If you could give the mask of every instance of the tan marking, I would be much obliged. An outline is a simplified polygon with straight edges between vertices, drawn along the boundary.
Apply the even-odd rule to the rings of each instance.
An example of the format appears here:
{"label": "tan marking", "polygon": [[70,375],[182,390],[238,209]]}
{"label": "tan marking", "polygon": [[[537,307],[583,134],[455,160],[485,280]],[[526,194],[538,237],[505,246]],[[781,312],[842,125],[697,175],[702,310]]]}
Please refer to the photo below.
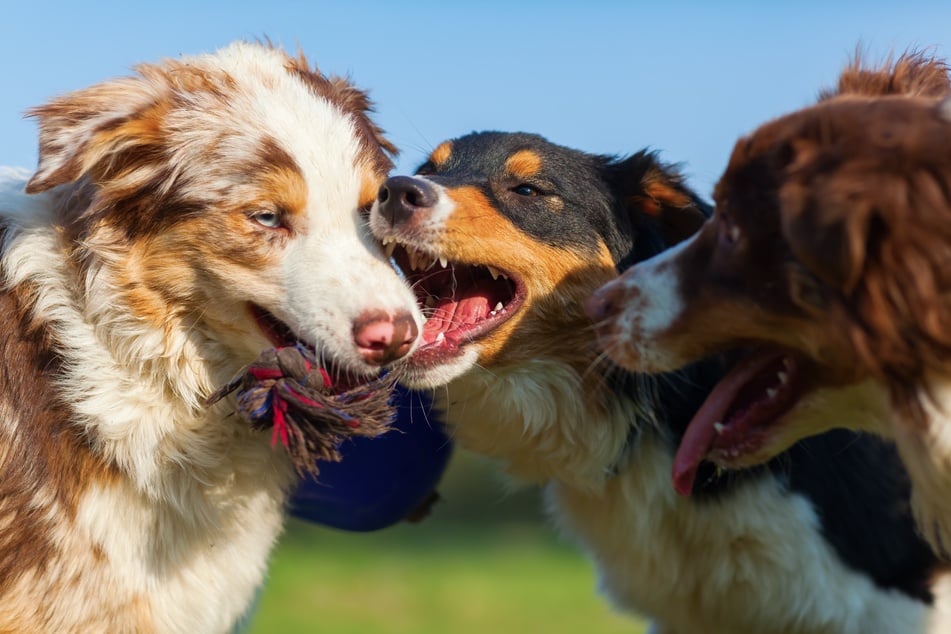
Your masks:
{"label": "tan marking", "polygon": [[448,191],[456,206],[436,247],[440,254],[457,261],[492,265],[521,279],[526,285],[527,294],[519,313],[478,342],[481,365],[513,364],[541,357],[563,359],[584,375],[597,354],[593,329],[583,310],[583,301],[599,287],[616,276],[615,264],[605,244],[598,245],[596,252],[559,248],[533,240],[498,212],[477,188],[463,187]]}
{"label": "tan marking", "polygon": [[368,209],[376,199],[380,188],[386,175],[381,174],[374,170],[364,169],[362,172],[361,185],[358,200],[358,207],[361,209]]}
{"label": "tan marking", "polygon": [[535,152],[531,150],[520,150],[507,159],[505,165],[506,170],[512,175],[518,178],[530,178],[534,176],[541,170],[543,163],[542,158]]}
{"label": "tan marking", "polygon": [[452,141],[446,141],[437,146],[432,152],[429,157],[435,166],[439,167],[445,164],[450,158],[452,151]]}
{"label": "tan marking", "polygon": [[652,181],[645,184],[645,194],[653,203],[653,207],[645,208],[645,212],[656,215],[660,210],[660,206],[666,206],[678,208],[687,207],[693,205],[693,201],[685,192],[662,181]]}
{"label": "tan marking", "polygon": [[[261,204],[263,209],[277,208],[280,212],[295,216],[302,222],[307,212],[307,205],[308,191],[307,184],[298,169],[278,168],[259,173],[259,181],[260,191],[257,197],[252,197],[250,204]],[[292,230],[301,230],[306,234],[306,227],[300,224],[296,226],[288,226]]]}

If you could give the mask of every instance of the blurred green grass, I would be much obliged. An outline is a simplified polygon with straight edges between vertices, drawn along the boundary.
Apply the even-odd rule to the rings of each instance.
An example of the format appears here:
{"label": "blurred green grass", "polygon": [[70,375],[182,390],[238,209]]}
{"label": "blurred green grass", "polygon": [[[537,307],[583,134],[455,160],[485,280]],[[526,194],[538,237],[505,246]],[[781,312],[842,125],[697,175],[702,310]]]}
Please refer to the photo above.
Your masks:
{"label": "blurred green grass", "polygon": [[254,634],[327,632],[337,634],[452,634],[525,632],[607,634],[642,634],[646,628],[640,621],[614,612],[596,592],[593,569],[578,550],[560,540],[542,517],[536,490],[507,493],[492,470],[478,460],[461,452],[455,456],[440,490],[444,498],[430,517],[420,524],[402,524],[378,532],[359,534],[341,532],[292,520],[272,559],[268,581],[250,631]]}

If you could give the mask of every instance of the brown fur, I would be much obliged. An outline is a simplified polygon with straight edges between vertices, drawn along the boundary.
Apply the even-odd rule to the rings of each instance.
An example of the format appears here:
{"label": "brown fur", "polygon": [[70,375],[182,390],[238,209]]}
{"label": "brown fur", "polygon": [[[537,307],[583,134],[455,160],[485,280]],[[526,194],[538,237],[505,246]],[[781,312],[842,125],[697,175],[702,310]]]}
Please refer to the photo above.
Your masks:
{"label": "brown fur", "polygon": [[[109,482],[118,476],[115,469],[97,456],[73,422],[68,407],[56,400],[50,383],[55,380],[61,360],[52,348],[48,330],[44,323],[33,315],[28,288],[7,288],[0,291],[0,311],[14,327],[3,330],[0,350],[4,363],[0,376],[0,411],[15,413],[19,424],[0,426],[0,461],[4,468],[4,476],[0,481],[0,583],[0,596],[31,570],[45,570],[56,563],[57,549],[52,537],[53,520],[50,515],[60,512],[72,517],[86,484],[90,482]],[[30,447],[31,451],[19,451],[15,447]],[[23,526],[31,526],[32,530],[24,531]]]}
{"label": "brown fur", "polygon": [[[638,310],[643,311],[642,272],[635,267],[621,282],[602,292],[601,301],[629,307],[623,318],[607,320],[602,330],[606,347],[625,366],[644,369],[648,356],[659,369],[671,369],[709,354],[750,344],[769,344],[789,350],[804,360],[807,389],[854,385],[870,378],[889,391],[897,425],[887,429],[831,414],[827,425],[865,426],[895,438],[915,483],[914,501],[923,532],[938,549],[951,545],[951,511],[942,500],[951,493],[951,449],[947,446],[947,403],[932,401],[951,375],[951,110],[945,100],[951,92],[948,66],[942,61],[913,52],[879,68],[865,68],[858,59],[844,71],[835,91],[823,92],[820,103],[772,121],[737,142],[728,165],[715,190],[716,214],[680,254],[652,265],[652,271],[676,279],[679,306],[668,322],[649,331],[619,324],[639,323]],[[796,440],[796,428],[788,417],[769,424],[777,429],[768,445],[751,455],[766,461]],[[810,423],[801,425],[801,434],[822,432]]]}
{"label": "brown fur", "polygon": [[860,95],[874,97],[888,95],[900,95],[930,97],[942,97],[948,93],[948,66],[945,61],[918,51],[912,51],[901,55],[895,62],[888,61],[876,68],[871,68],[860,53],[856,53],[852,61],[841,73],[835,88],[820,91],[819,100],[825,100],[844,95]]}

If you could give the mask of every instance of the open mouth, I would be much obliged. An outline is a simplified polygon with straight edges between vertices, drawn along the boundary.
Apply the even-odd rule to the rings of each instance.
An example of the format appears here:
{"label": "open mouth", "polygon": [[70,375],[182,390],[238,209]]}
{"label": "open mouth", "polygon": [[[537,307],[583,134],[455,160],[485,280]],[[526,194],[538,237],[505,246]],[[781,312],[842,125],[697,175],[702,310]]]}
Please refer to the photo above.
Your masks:
{"label": "open mouth", "polygon": [[[253,303],[249,303],[249,310],[255,322],[264,335],[275,348],[293,347],[299,345],[308,349],[316,354],[314,346],[298,337],[291,327],[263,308]],[[325,388],[331,393],[343,393],[354,389],[372,380],[374,376],[355,376],[352,372],[343,369],[324,353],[318,355],[321,365],[317,370],[321,373]]]}
{"label": "open mouth", "polygon": [[768,435],[771,423],[790,410],[807,390],[806,361],[789,351],[770,349],[754,351],[739,361],[714,388],[689,423],[676,454],[672,474],[675,488],[680,495],[690,496],[700,463],[712,456],[722,458],[728,462],[754,451],[761,446]]}
{"label": "open mouth", "polygon": [[423,328],[420,346],[411,359],[412,364],[432,364],[460,353],[462,346],[487,335],[514,315],[523,303],[526,294],[523,283],[509,273],[487,264],[474,264],[458,262],[405,245],[397,244],[392,238],[384,241],[385,249],[412,287],[426,320]]}

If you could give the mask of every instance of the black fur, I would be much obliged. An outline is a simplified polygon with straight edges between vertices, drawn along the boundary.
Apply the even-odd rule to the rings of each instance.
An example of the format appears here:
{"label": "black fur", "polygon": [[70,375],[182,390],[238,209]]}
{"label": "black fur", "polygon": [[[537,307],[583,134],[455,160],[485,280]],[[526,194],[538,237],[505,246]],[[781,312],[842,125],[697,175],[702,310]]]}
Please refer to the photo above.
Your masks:
{"label": "black fur", "polygon": [[[672,214],[694,214],[698,223],[710,215],[710,207],[687,187],[674,167],[660,162],[654,152],[642,151],[625,158],[589,154],[551,143],[536,134],[483,132],[455,139],[445,164],[424,163],[416,173],[448,188],[478,186],[493,206],[525,233],[540,242],[593,254],[599,241],[608,247],[620,271],[663,250],[672,240],[665,222]],[[939,562],[916,532],[909,508],[909,481],[893,447],[875,437],[837,431],[804,440],[763,467],[737,472],[718,473],[710,464],[702,466],[693,492],[697,504],[728,504],[735,489],[753,478],[776,478],[789,495],[799,494],[810,500],[820,519],[824,536],[847,566],[864,573],[881,588],[897,590],[928,603],[932,598],[926,585]],[[637,442],[640,434],[661,434],[673,455],[690,419],[725,370],[728,359],[710,359],[658,381],[656,410],[662,414],[659,428],[647,421],[632,421],[631,442]],[[514,179],[503,171],[506,159],[519,150],[530,150],[543,158],[543,170],[528,179]],[[563,212],[553,216],[544,196],[506,205],[504,198],[512,188],[524,183],[561,201]],[[674,205],[662,199],[650,201],[650,209],[641,206],[645,201],[644,182],[659,178],[688,205]],[[615,389],[632,394],[637,377],[616,368],[610,374]],[[673,226],[685,227],[682,216]]]}

